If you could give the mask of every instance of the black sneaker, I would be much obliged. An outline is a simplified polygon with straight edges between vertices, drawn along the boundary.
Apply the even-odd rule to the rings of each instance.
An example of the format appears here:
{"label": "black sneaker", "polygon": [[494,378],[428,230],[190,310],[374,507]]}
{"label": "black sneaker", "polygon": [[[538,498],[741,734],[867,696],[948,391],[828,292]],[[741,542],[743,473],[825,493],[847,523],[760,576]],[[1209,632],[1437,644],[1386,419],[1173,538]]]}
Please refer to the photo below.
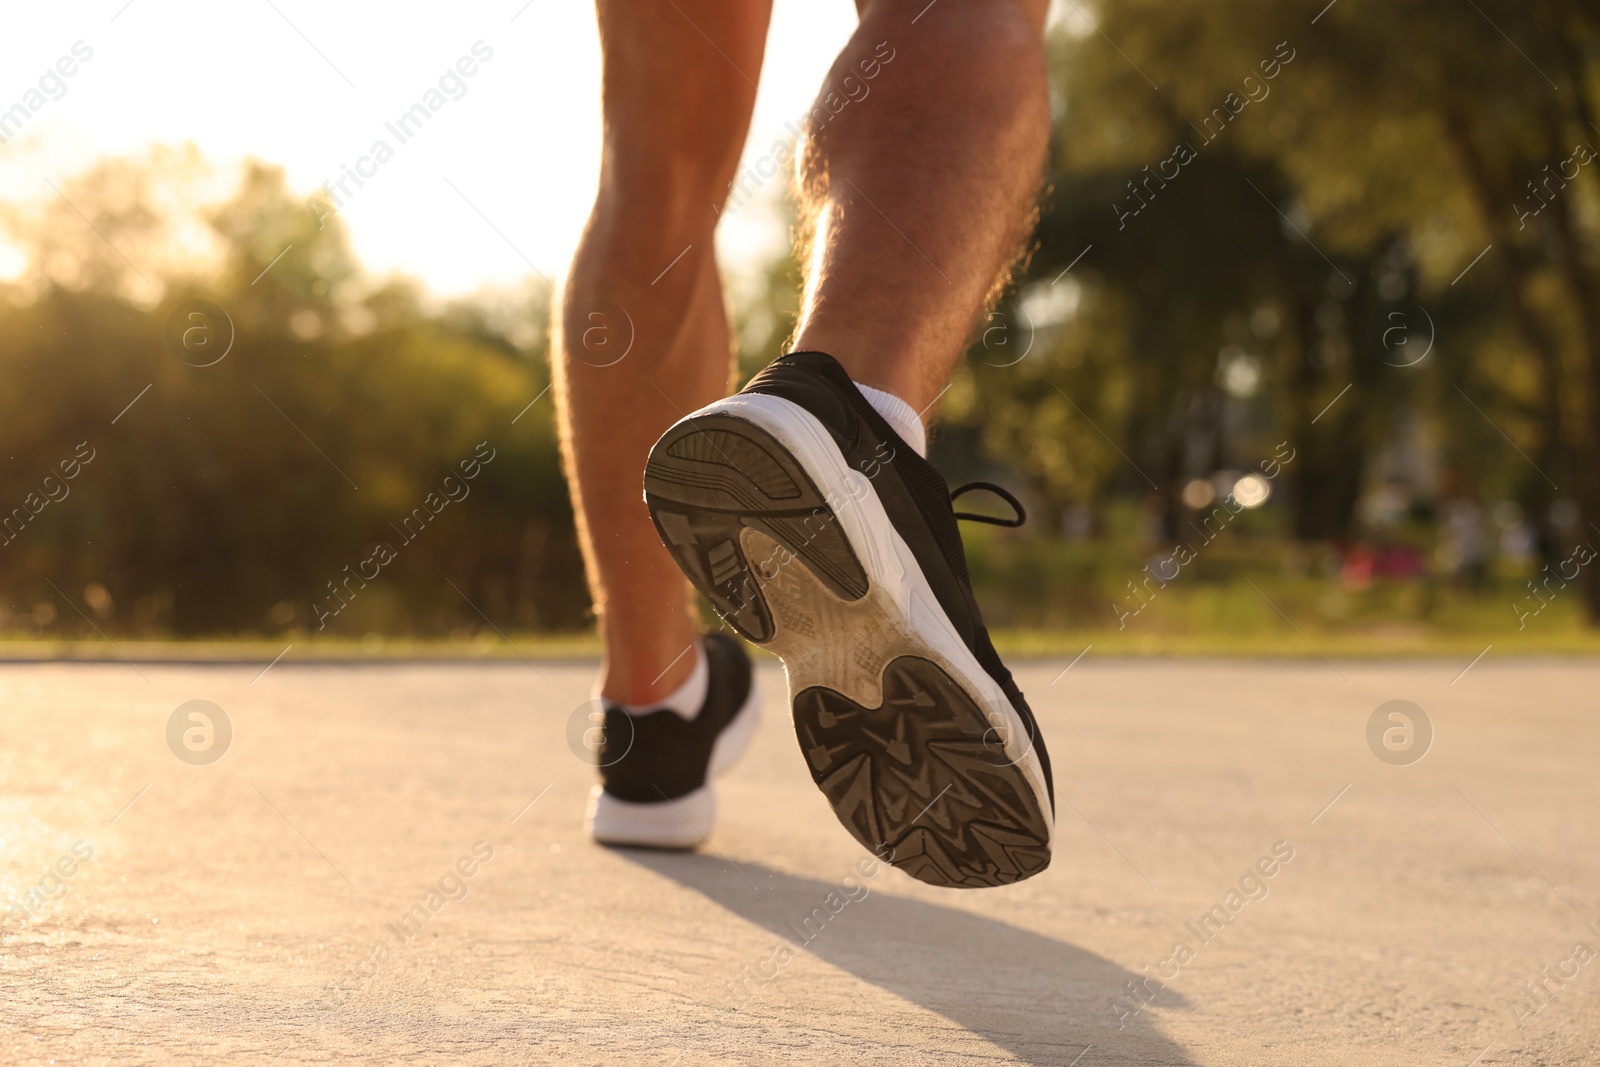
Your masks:
{"label": "black sneaker", "polygon": [[813,777],[855,840],[924,882],[955,887],[996,886],[1026,879],[1049,865],[1053,828],[1053,792],[1048,757],[1027,704],[990,643],[973,596],[950,493],[940,474],[886,425],[833,357],[806,351],[779,358],[738,393],[677,422],[653,447],[645,471],[645,499],[664,543],[690,579],[734,630],[785,660],[797,736]]}
{"label": "black sneaker", "polygon": [[759,700],[747,654],[732,637],[711,633],[703,638],[709,671],[707,695],[695,718],[688,719],[668,707],[633,716],[611,704],[605,707],[604,737],[599,754],[601,784],[593,788],[587,813],[588,829],[594,839],[605,844],[690,849],[704,841],[715,817],[716,803],[711,777],[729,768],[747,747],[759,719]]}

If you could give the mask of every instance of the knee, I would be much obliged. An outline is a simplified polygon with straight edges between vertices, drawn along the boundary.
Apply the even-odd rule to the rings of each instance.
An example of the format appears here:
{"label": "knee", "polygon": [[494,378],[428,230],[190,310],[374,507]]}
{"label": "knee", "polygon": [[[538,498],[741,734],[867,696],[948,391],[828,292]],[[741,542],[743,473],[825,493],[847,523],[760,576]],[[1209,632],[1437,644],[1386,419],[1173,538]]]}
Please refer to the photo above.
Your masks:
{"label": "knee", "polygon": [[606,135],[597,210],[641,243],[672,242],[712,228],[728,194],[742,149],[748,122],[748,101],[731,89],[722,94],[703,87],[644,117],[644,122],[611,125]]}
{"label": "knee", "polygon": [[1043,27],[1049,0],[918,0],[868,0],[862,6],[861,31],[835,64],[806,120],[798,174],[802,190],[811,198],[828,186],[828,147],[872,112],[879,129],[891,128],[902,145],[937,137],[942,124],[926,122],[929,91],[939,92],[951,107],[992,122],[1000,129],[1024,123],[1041,135],[1048,131],[1049,113]]}

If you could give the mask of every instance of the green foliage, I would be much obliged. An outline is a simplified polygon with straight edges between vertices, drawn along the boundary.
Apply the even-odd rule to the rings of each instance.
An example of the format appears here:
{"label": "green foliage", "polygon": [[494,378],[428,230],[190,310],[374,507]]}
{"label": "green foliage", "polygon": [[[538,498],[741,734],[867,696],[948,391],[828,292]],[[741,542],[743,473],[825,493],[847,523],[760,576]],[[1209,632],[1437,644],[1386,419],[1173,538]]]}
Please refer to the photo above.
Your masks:
{"label": "green foliage", "polygon": [[[1416,487],[1428,508],[1452,499],[1520,501],[1549,560],[1587,525],[1557,530],[1550,517],[1557,497],[1576,497],[1588,521],[1600,520],[1600,167],[1583,162],[1600,139],[1591,104],[1600,85],[1600,38],[1592,11],[1564,3],[1275,4],[1260,0],[1109,0],[1073,9],[1051,43],[1056,137],[1034,255],[973,352],[946,414],[980,430],[987,453],[1025,475],[1051,518],[1071,503],[1145,497],[1157,516],[1156,544],[1178,541],[1194,514],[1180,500],[1183,485],[1219,469],[1249,470],[1283,440],[1298,454],[1271,506],[1288,509],[1287,533],[1304,544],[1345,543],[1369,535],[1359,503],[1394,474],[1393,455],[1422,441],[1436,457],[1437,484]],[[997,358],[993,322],[1006,326],[1011,359]],[[1600,609],[1600,582],[1590,581],[1589,604]]]}
{"label": "green foliage", "polygon": [[[288,192],[277,170],[253,166],[225,205],[198,220],[162,215],[156,193],[201,170],[195,160],[159,155],[147,161],[106,161],[69,187],[43,218],[9,220],[30,251],[31,272],[0,301],[0,456],[0,500],[12,519],[4,545],[0,631],[73,633],[89,629],[80,612],[105,631],[133,633],[449,633],[483,626],[568,629],[583,625],[587,603],[555,441],[549,395],[528,406],[549,383],[542,346],[548,295],[535,290],[433,311],[403,282],[373,287],[356,266],[336,219],[323,226]],[[235,331],[232,347],[218,363],[178,358],[165,341],[168,318],[179,304],[200,298],[223,308]],[[200,259],[173,249],[187,222],[212,248]],[[390,545],[396,557],[368,581],[358,575],[377,543]],[[58,466],[81,446],[94,456],[67,482]],[[468,481],[459,465],[476,454],[494,456]],[[184,268],[198,260],[214,266],[198,277]],[[226,325],[210,323],[220,344]]]}
{"label": "green foliage", "polygon": [[[1424,576],[1348,588],[1340,562],[1353,544],[1391,538],[1431,562],[1450,504],[1519,503],[1548,562],[1600,527],[1600,167],[1577,148],[1600,144],[1600,23],[1590,7],[1542,0],[1269,3],[1265,0],[1103,0],[1073,5],[1050,43],[1055,133],[1035,243],[1008,296],[982,324],[943,404],[937,456],[944,467],[1023,480],[1035,521],[1022,533],[973,531],[971,563],[984,607],[1005,628],[1115,630],[1115,603],[1152,557],[1189,538],[1202,513],[1182,498],[1185,486],[1293,450],[1266,506],[1241,518],[1139,620],[1152,634],[1254,632],[1282,623],[1246,577],[1316,634],[1392,622],[1448,629],[1504,616],[1530,575],[1496,562],[1477,580]],[[91,633],[79,610],[111,634],[319,632],[431,635],[495,626],[563,630],[584,625],[587,600],[551,423],[545,355],[549,293],[537,285],[439,307],[407,281],[370,279],[353,259],[337,215],[319,221],[268,166],[252,167],[216,209],[215,178],[192,150],[157,150],[144,160],[103,162],[36,208],[0,208],[0,224],[28,255],[27,274],[0,292],[0,518],[22,523],[0,539],[0,631]],[[785,255],[733,296],[732,311],[745,376],[779,353],[797,312],[797,264]],[[224,307],[237,333],[226,360],[196,368],[167,350],[168,316],[194,298]],[[412,540],[390,532],[483,442],[496,458]],[[1411,485],[1410,512],[1399,527],[1373,521],[1367,505],[1427,452],[1431,480]],[[1600,612],[1600,569],[1589,568],[1585,590],[1561,597],[1555,619]],[[396,554],[366,585],[345,583],[382,542]],[[68,484],[60,472],[81,448],[94,452]]]}

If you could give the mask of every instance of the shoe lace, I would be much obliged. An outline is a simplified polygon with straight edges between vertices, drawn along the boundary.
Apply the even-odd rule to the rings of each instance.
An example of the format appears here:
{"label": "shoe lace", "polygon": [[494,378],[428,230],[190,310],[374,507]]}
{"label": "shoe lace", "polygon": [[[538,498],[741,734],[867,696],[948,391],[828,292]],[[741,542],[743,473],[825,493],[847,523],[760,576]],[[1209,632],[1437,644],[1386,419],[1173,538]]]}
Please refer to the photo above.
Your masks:
{"label": "shoe lace", "polygon": [[964,484],[951,491],[949,495],[952,505],[961,496],[971,491],[986,490],[1003,499],[1016,511],[1014,519],[968,512],[954,512],[954,517],[959,520],[975,521],[1010,528],[1020,527],[1026,520],[1026,513],[1020,501],[1006,489],[996,484],[985,481],[972,481]]}

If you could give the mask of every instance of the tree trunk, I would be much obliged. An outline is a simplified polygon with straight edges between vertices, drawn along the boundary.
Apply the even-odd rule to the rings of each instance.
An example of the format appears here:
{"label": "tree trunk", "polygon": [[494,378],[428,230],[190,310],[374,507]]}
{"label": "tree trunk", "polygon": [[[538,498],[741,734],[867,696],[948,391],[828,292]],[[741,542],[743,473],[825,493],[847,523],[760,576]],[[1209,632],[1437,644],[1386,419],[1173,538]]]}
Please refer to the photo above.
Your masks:
{"label": "tree trunk", "polygon": [[[1532,269],[1505,216],[1514,198],[1503,184],[1496,181],[1472,138],[1465,116],[1451,109],[1446,118],[1447,131],[1461,161],[1484,224],[1501,253],[1508,283],[1505,289],[1517,327],[1540,368],[1539,408],[1545,432],[1537,452],[1540,479],[1549,479],[1557,486],[1565,481],[1578,500],[1587,519],[1600,515],[1600,480],[1577,472],[1596,469],[1594,434],[1587,431],[1578,446],[1585,451],[1580,463],[1562,432],[1564,385],[1560,350],[1528,303]],[[1596,358],[1595,344],[1600,342],[1600,323],[1593,300],[1585,297],[1581,277],[1575,286],[1569,269],[1566,273],[1583,321],[1584,347],[1589,357],[1589,387],[1586,392],[1587,426],[1596,425],[1597,388],[1600,384],[1600,359]],[[1600,621],[1600,572],[1585,579],[1585,603],[1591,621]],[[1534,517],[1546,563],[1555,543],[1547,506]],[[1558,259],[1571,259],[1570,267],[1582,274],[1573,245],[1563,233],[1559,240]],[[1566,199],[1557,196],[1557,217],[1567,213]],[[1559,143],[1551,136],[1549,146]],[[1535,499],[1547,499],[1542,492]]]}
{"label": "tree trunk", "polygon": [[[1576,490],[1585,522],[1600,534],[1600,290],[1593,272],[1583,263],[1578,223],[1565,196],[1558,196],[1554,202],[1558,257],[1564,277],[1576,303],[1581,330],[1582,345],[1587,361],[1587,388],[1582,391],[1584,406],[1583,432],[1576,444],[1579,454],[1574,473],[1581,474]],[[1558,33],[1563,62],[1573,83],[1572,97],[1577,127],[1582,130],[1596,129],[1594,113],[1583,92],[1589,82],[1582,58],[1569,37]],[[1583,585],[1586,607],[1591,623],[1600,623],[1600,568],[1590,567]],[[1580,537],[1589,531],[1580,529]]]}

